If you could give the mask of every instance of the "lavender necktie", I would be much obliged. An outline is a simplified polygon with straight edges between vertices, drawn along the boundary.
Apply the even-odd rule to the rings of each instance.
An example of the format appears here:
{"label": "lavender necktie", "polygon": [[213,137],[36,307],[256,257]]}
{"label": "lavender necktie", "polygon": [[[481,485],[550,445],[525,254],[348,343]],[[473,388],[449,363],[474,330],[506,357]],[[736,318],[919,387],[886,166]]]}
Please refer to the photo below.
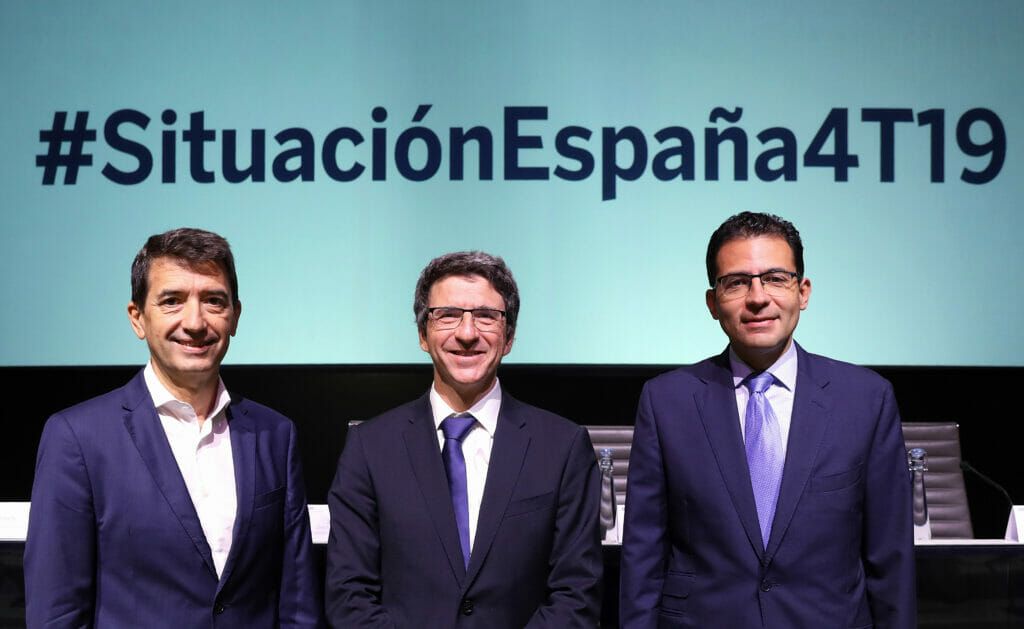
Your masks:
{"label": "lavender necktie", "polygon": [[764,547],[767,547],[776,507],[784,463],[781,431],[778,420],[765,394],[775,379],[769,372],[762,372],[748,377],[744,382],[750,392],[745,414],[745,449],[755,501]]}
{"label": "lavender necktie", "polygon": [[442,421],[440,427],[444,435],[444,444],[442,450],[442,457],[447,477],[465,566],[468,567],[470,552],[468,503],[466,465],[462,449],[462,442],[477,421],[472,415],[465,414],[461,416],[452,415]]}

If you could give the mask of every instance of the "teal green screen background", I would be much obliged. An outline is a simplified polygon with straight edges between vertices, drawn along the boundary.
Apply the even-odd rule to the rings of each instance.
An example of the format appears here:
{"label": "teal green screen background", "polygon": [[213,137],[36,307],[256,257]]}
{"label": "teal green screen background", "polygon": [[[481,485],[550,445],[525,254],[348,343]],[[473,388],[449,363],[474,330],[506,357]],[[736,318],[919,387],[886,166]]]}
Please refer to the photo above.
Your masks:
{"label": "teal green screen background", "polygon": [[[772,211],[794,222],[804,238],[806,271],[814,290],[795,337],[808,350],[853,362],[878,365],[1024,365],[1023,176],[1019,149],[1024,128],[1024,2],[794,2],[769,3],[607,2],[4,3],[0,10],[0,242],[2,366],[142,364],[148,354],[126,321],[131,259],[149,235],[182,225],[210,229],[228,237],[236,257],[243,314],[227,360],[234,363],[409,363],[429,360],[418,346],[411,301],[418,273],[432,257],[452,250],[481,249],[505,257],[519,283],[523,306],[510,363],[669,364],[691,362],[722,350],[727,340],[705,307],[705,250],[711,231],[741,209]],[[505,179],[503,125],[505,107],[547,107],[547,120],[522,123],[521,133],[542,137],[543,148],[520,152],[521,166],[578,167],[553,148],[558,130],[576,124],[594,132],[583,145],[596,160],[595,172],[583,181]],[[55,111],[88,111],[99,141],[87,144],[94,165],[81,168],[75,185],[42,185],[40,131],[51,127]],[[913,122],[894,126],[894,182],[880,182],[880,125],[860,120],[863,108],[943,109],[944,182],[929,179],[929,128]],[[956,120],[973,107],[993,110],[1006,129],[1006,162],[994,180],[977,186],[960,180],[961,169],[982,170],[989,158],[966,155],[957,144]],[[144,183],[121,186],[100,175],[106,162],[128,171],[135,161],[102,142],[105,117],[127,107],[152,118],[147,130],[125,128],[125,134],[151,149],[158,164]],[[601,199],[602,127],[642,129],[650,152],[646,171],[635,181],[618,180],[615,199]],[[849,150],[860,158],[845,182],[834,180],[832,169],[805,167],[801,157],[832,108],[849,109]],[[394,149],[399,134],[416,125],[434,130],[443,147],[439,172],[425,182],[410,181],[395,170]],[[663,181],[653,177],[654,133],[667,126],[685,126],[696,138],[695,179]],[[315,180],[278,182],[270,174],[277,132],[292,127],[307,128],[316,140]],[[223,129],[238,129],[240,164],[248,162],[249,130],[267,129],[267,181],[226,183],[219,169]],[[797,180],[762,181],[754,174],[760,131],[784,126],[797,137]],[[494,133],[494,178],[479,179],[475,148],[467,150],[465,180],[449,178],[449,129],[481,125]],[[743,128],[749,143],[748,180],[735,180],[731,148],[722,148],[719,180],[705,177],[704,129]],[[339,148],[339,163],[364,163],[368,171],[353,182],[333,181],[320,164],[321,144],[332,128],[359,129],[367,141]],[[181,138],[191,113],[201,111],[217,138],[204,149],[214,183],[195,183],[189,175],[189,147]],[[160,183],[161,131],[176,133],[176,183]],[[387,180],[370,179],[372,130],[386,129]],[[708,122],[713,108],[743,109],[739,122]],[[420,126],[411,120],[421,104],[432,105]],[[984,143],[988,128],[976,124],[971,139]],[[370,118],[377,105],[389,112],[384,124]],[[177,112],[176,124],[160,121],[165,108]],[[617,159],[626,164],[632,155],[623,144]]]}

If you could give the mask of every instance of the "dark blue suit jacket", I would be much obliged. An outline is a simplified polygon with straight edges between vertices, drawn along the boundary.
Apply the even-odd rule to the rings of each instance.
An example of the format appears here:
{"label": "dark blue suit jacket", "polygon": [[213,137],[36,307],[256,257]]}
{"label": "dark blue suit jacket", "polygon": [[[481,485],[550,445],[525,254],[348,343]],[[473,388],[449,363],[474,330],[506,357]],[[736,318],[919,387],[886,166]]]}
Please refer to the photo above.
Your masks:
{"label": "dark blue suit jacket", "polygon": [[25,553],[26,610],[28,627],[252,627],[311,627],[322,623],[320,584],[311,552],[311,537],[303,482],[292,422],[268,408],[236,396],[227,409],[235,471],[238,505],[231,549],[221,579],[216,576],[211,552],[141,373],[123,387],[53,415],[46,423],[39,448]]}
{"label": "dark blue suit jacket", "polygon": [[427,395],[350,429],[329,496],[332,523],[327,558],[326,608],[328,621],[335,627],[501,628],[597,626],[599,615],[602,562],[598,517],[599,479],[595,456],[586,429],[560,417],[521,403],[503,394],[470,563],[464,568],[448,485]]}
{"label": "dark blue suit jacket", "polygon": [[869,370],[807,353],[798,347],[798,372],[785,465],[771,536],[763,548],[739,423],[734,387],[727,354],[659,376],[645,385],[639,406],[630,461],[621,571],[620,612],[623,627],[778,627],[783,628],[916,627],[915,575],[911,507],[911,484],[897,408],[889,383]]}

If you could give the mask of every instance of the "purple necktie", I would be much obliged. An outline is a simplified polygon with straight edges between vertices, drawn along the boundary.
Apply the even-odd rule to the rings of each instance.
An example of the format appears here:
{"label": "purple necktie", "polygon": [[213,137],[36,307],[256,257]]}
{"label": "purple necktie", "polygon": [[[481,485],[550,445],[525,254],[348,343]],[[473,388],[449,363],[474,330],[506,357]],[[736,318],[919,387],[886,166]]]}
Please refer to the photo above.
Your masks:
{"label": "purple necktie", "polygon": [[755,501],[764,547],[767,547],[777,502],[784,464],[784,459],[780,426],[777,418],[765,394],[775,378],[767,371],[755,375],[751,374],[744,382],[750,392],[745,414],[745,449]]}
{"label": "purple necktie", "polygon": [[444,444],[442,450],[442,457],[447,477],[465,566],[468,567],[470,554],[468,500],[467,488],[466,465],[462,449],[462,442],[476,423],[475,417],[467,414],[462,416],[451,415],[442,421],[440,427],[444,435]]}

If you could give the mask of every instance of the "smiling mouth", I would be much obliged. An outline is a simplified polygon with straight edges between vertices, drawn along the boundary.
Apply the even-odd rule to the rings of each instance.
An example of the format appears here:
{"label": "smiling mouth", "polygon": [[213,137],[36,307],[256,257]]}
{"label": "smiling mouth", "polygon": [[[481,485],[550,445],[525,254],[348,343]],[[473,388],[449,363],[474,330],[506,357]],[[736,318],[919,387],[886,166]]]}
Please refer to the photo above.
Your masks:
{"label": "smiling mouth", "polygon": [[175,339],[174,342],[187,350],[197,351],[206,349],[215,343],[215,339],[191,340],[181,340]]}

